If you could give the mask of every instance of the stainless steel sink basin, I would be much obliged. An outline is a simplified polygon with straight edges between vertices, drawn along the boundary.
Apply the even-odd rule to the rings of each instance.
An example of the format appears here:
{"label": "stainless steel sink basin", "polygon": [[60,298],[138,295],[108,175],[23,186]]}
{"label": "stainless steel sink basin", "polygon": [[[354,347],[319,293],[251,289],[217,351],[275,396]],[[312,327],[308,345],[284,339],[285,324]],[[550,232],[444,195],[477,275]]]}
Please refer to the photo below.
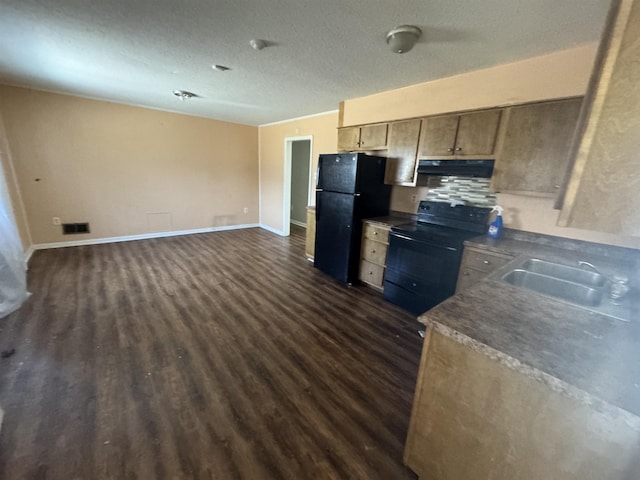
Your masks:
{"label": "stainless steel sink basin", "polygon": [[591,287],[601,287],[605,285],[606,281],[605,275],[592,271],[551,262],[538,259],[529,259],[520,265],[519,269],[546,276]]}
{"label": "stainless steel sink basin", "polygon": [[[547,295],[562,299],[575,304],[592,307],[599,305],[603,298],[604,289],[575,282],[566,280],[557,276],[552,276],[525,269],[514,269],[505,274],[502,278],[505,282],[516,286],[526,288]],[[544,272],[553,273],[546,268],[552,269],[554,267],[563,267],[562,265],[542,262],[549,265],[543,267],[538,263],[534,263],[534,268],[541,268]],[[560,268],[559,275],[567,273]],[[588,281],[601,281],[598,279],[588,279]],[[594,275],[603,276],[593,272]],[[601,285],[605,282],[603,278]]]}
{"label": "stainless steel sink basin", "polygon": [[529,291],[575,305],[590,311],[602,314],[627,322],[636,315],[634,308],[636,302],[624,297],[622,301],[616,300],[610,296],[611,284],[610,280],[600,272],[540,259],[521,257],[516,261],[512,262],[497,270],[491,275],[492,279],[498,280]]}

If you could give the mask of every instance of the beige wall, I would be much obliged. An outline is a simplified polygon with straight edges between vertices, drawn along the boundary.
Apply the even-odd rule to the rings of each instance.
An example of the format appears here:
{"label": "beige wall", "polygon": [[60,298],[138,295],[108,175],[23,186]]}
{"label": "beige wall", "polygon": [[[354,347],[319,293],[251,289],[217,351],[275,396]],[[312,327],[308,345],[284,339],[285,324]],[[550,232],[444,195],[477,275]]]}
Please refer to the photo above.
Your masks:
{"label": "beige wall", "polygon": [[[34,244],[196,229],[220,226],[258,223],[258,128],[253,127],[80,98],[0,85],[0,108]],[[60,227],[51,225],[54,215],[64,222],[91,222],[90,235],[62,236]],[[244,206],[250,211],[243,214]]]}
{"label": "beige wall", "polygon": [[364,97],[344,101],[343,120],[344,126],[424,116],[448,112],[468,110],[581,95],[585,93],[597,49],[597,44],[589,44],[520,61],[475,71]]}
{"label": "beige wall", "polygon": [[506,227],[533,232],[601,243],[634,248],[640,248],[640,238],[593,231],[588,231],[575,228],[561,227],[557,226],[557,222],[560,211],[553,208],[554,203],[553,199],[522,196],[507,194],[498,194],[498,203],[506,208],[503,216],[503,220]]}
{"label": "beige wall", "polygon": [[11,157],[11,153],[7,139],[2,116],[0,111],[0,181],[4,182],[6,186],[6,191],[8,192],[10,205],[8,205],[9,213],[13,215],[13,219],[17,228],[24,252],[27,252],[32,243],[27,223],[22,200],[16,179]]}
{"label": "beige wall", "polygon": [[284,146],[285,138],[303,136],[313,136],[312,143],[313,171],[315,175],[318,155],[322,153],[332,153],[336,151],[337,143],[337,134],[338,112],[333,112],[316,116],[292,120],[287,122],[259,127],[260,145],[260,185],[261,207],[261,225],[279,232],[283,232],[284,178]]}

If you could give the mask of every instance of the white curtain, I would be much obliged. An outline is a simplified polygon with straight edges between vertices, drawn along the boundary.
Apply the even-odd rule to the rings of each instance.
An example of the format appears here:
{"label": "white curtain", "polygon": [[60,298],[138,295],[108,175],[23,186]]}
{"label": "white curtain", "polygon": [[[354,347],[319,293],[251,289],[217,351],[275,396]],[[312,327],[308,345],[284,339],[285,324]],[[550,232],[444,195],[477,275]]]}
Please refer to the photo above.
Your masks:
{"label": "white curtain", "polygon": [[[26,266],[24,259],[23,249],[13,216],[7,184],[7,177],[3,167],[4,162],[0,161],[0,318],[5,317],[20,307],[29,294],[26,289]],[[0,148],[0,156],[4,155]]]}

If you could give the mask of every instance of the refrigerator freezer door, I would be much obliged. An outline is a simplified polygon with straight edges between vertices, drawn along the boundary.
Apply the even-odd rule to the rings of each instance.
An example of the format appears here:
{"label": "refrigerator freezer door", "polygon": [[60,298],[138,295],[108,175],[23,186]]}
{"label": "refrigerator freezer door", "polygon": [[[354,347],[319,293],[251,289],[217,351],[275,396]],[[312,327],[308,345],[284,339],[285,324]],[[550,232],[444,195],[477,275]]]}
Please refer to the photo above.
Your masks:
{"label": "refrigerator freezer door", "polygon": [[323,191],[319,191],[316,198],[316,230],[314,266],[318,268],[325,273],[345,283],[352,283],[357,275],[357,258],[353,258],[355,249],[355,257],[359,256],[357,249],[353,248],[354,238],[358,238],[359,225],[354,225],[354,214],[357,207],[358,197],[348,194]]}
{"label": "refrigerator freezer door", "polygon": [[351,194],[355,193],[358,158],[357,154],[327,154],[319,156],[317,184],[317,189],[327,191],[347,193]]}

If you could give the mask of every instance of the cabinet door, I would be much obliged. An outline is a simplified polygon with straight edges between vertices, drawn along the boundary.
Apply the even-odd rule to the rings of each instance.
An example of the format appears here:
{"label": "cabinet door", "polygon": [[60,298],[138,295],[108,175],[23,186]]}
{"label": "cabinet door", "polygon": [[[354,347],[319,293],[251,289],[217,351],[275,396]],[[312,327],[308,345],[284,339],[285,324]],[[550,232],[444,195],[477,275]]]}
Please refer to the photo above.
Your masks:
{"label": "cabinet door", "polygon": [[507,109],[505,116],[506,124],[502,148],[498,156],[492,187],[499,190],[556,194],[561,184],[568,163],[571,145],[582,102],[582,98],[554,102],[519,106]]}
{"label": "cabinet door", "polygon": [[389,125],[389,139],[387,151],[387,159],[385,175],[385,183],[389,184],[414,186],[416,181],[417,159],[417,152],[420,135],[421,119],[414,120],[394,122]]}
{"label": "cabinet door", "polygon": [[428,117],[422,119],[421,143],[419,156],[422,157],[452,155],[455,142],[458,125],[459,115],[448,115],[446,116]]}
{"label": "cabinet door", "polygon": [[471,247],[465,246],[458,277],[456,292],[457,293],[475,284],[490,273],[510,262],[514,258],[512,255],[482,250],[477,250]]}
{"label": "cabinet door", "polygon": [[460,115],[454,150],[454,155],[492,155],[494,151],[497,133],[500,121],[502,110],[498,109]]}
{"label": "cabinet door", "polygon": [[595,81],[587,94],[589,113],[580,142],[558,225],[623,235],[640,237],[640,165],[638,153],[638,140],[640,136],[640,79],[640,1],[624,0],[613,4],[618,4],[619,9],[606,28],[598,56],[603,58],[602,65],[595,73]]}
{"label": "cabinet door", "polygon": [[338,151],[351,151],[359,149],[360,135],[360,127],[348,127],[338,129]]}
{"label": "cabinet door", "polygon": [[388,124],[380,124],[378,125],[368,125],[360,128],[360,141],[359,148],[363,150],[374,150],[387,148],[387,136]]}

